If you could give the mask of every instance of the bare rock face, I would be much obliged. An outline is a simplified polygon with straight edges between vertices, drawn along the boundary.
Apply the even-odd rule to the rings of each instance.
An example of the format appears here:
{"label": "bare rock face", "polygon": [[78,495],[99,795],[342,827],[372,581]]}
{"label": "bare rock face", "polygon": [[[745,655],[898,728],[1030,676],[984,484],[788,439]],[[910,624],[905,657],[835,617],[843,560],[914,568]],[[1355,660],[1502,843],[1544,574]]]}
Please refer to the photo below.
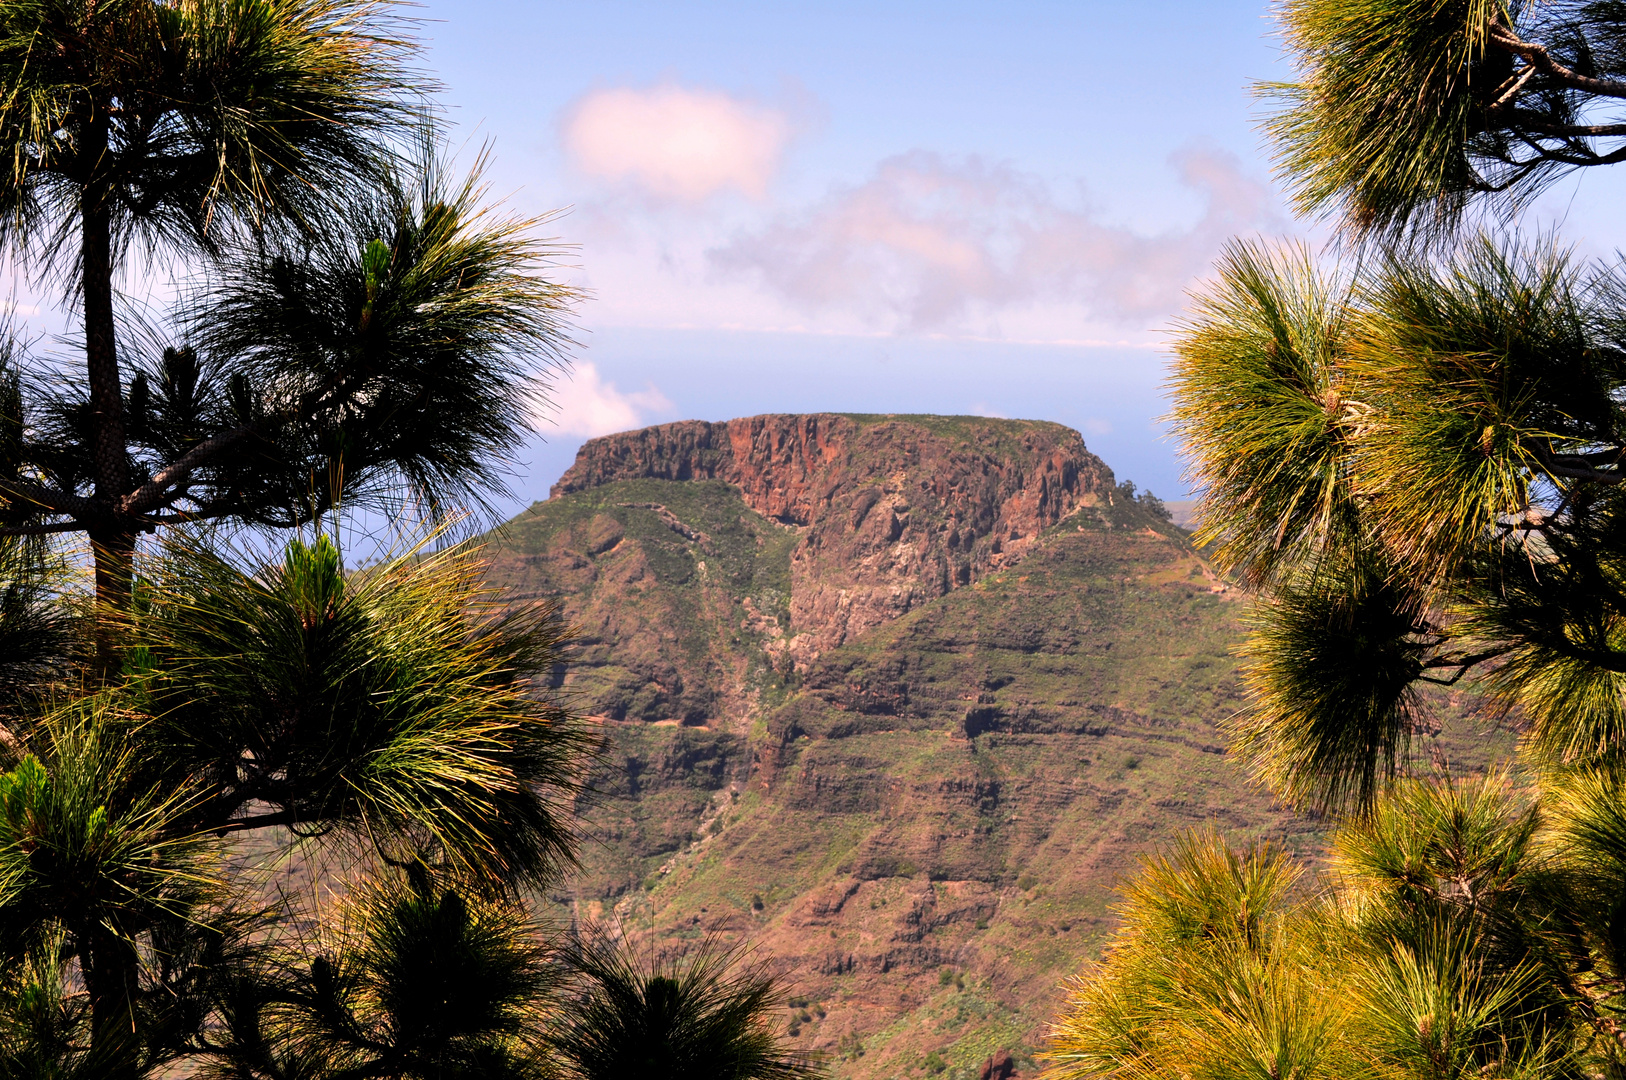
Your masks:
{"label": "bare rock face", "polygon": [[1104,501],[1114,477],[1075,431],[1052,423],[964,417],[809,415],[763,415],[719,423],[684,421],[590,440],[551,492],[554,498],[624,479],[720,480],[738,487],[747,505],[758,513],[804,531],[791,557],[790,626],[782,627],[774,646],[800,669],[822,652],[1023,557],[1045,529],[1082,506]]}

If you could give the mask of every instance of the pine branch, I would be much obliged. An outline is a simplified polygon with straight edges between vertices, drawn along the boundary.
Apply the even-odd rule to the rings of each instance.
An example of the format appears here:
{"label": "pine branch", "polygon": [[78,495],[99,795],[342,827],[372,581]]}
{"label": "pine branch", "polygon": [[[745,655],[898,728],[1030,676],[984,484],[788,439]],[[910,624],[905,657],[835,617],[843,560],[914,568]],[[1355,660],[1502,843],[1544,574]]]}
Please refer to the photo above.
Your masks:
{"label": "pine branch", "polygon": [[1581,75],[1553,59],[1546,46],[1522,40],[1509,28],[1499,23],[1490,26],[1489,41],[1504,51],[1520,57],[1550,79],[1566,88],[1606,97],[1626,98],[1626,82]]}

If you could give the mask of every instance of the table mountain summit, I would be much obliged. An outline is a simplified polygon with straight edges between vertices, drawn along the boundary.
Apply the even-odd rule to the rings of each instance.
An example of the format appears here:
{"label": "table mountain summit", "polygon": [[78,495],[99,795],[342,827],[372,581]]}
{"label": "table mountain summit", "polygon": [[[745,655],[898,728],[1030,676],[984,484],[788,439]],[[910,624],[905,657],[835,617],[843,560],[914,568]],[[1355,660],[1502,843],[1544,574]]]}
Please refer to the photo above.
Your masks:
{"label": "table mountain summit", "polygon": [[970,418],[809,415],[763,415],[720,423],[684,421],[592,440],[583,447],[574,465],[552,489],[554,498],[628,480],[717,481],[733,486],[749,509],[771,521],[803,530],[790,553],[789,622],[777,644],[800,666],[820,653],[1021,558],[1047,529],[1081,506],[1101,501],[1113,487],[1112,473],[1073,430],[1051,423]]}

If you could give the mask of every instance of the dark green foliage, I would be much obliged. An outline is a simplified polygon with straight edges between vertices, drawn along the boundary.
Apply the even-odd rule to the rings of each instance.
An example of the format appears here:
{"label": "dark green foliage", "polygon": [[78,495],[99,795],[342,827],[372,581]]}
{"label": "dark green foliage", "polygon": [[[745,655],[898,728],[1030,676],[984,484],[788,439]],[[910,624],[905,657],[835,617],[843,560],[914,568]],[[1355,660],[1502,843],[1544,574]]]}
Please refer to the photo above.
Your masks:
{"label": "dark green foliage", "polygon": [[143,728],[149,768],[159,783],[201,782],[209,796],[191,819],[198,828],[233,830],[281,823],[304,835],[326,835],[445,860],[497,887],[549,880],[574,857],[569,801],[582,781],[582,759],[594,743],[564,711],[531,695],[528,676],[558,663],[564,631],[550,605],[499,612],[479,583],[484,568],[472,552],[455,548],[433,555],[409,555],[347,578],[335,547],[324,535],[310,545],[293,541],[282,564],[249,576],[211,552],[173,549],[144,581],[125,641],[132,697],[152,719]]}
{"label": "dark green foliage", "polygon": [[1545,245],[1526,247],[1479,238],[1438,262],[1394,257],[1381,262],[1363,283],[1352,359],[1346,370],[1351,390],[1371,411],[1359,421],[1356,481],[1371,501],[1375,526],[1408,573],[1426,582],[1446,577],[1463,559],[1484,550],[1487,528],[1516,520],[1534,504],[1555,508],[1562,499],[1539,489],[1548,484],[1569,492],[1584,487],[1565,474],[1566,460],[1621,437],[1623,420],[1613,398],[1626,383],[1626,355],[1610,326],[1620,315],[1612,271],[1578,264],[1565,253]]}
{"label": "dark green foliage", "polygon": [[231,956],[242,949],[242,930],[250,919],[233,901],[218,845],[183,824],[201,797],[196,784],[159,788],[143,779],[141,748],[127,716],[107,700],[91,698],[67,707],[29,735],[27,757],[0,778],[0,1075],[116,1075],[136,1069],[155,1069],[184,1054],[207,1013],[208,988]]}
{"label": "dark green foliage", "polygon": [[1296,803],[1326,806],[1371,804],[1381,784],[1393,778],[1414,734],[1425,722],[1418,689],[1431,643],[1426,626],[1419,624],[1416,599],[1383,574],[1371,554],[1342,560],[1330,557],[1277,588],[1255,614],[1252,634],[1244,647],[1245,681],[1255,706],[1231,720],[1232,748],[1272,790]]}
{"label": "dark green foliage", "polygon": [[402,66],[410,47],[387,5],[364,0],[268,0],[252,3],[130,1],[87,5],[60,0],[14,0],[0,6],[0,136],[7,160],[0,191],[2,236],[24,255],[58,261],[66,273],[75,261],[84,201],[111,220],[116,251],[137,240],[155,248],[208,246],[233,231],[317,218],[325,212],[323,192],[375,175],[381,161],[377,137],[410,122],[418,88]]}
{"label": "dark green foliage", "polygon": [[236,984],[221,1036],[210,1049],[205,1074],[236,1077],[395,1077],[404,1080],[518,1080],[555,1075],[542,1048],[552,975],[538,930],[516,906],[476,900],[417,865],[368,884],[336,905],[320,945],[275,950],[275,962]]}
{"label": "dark green foliage", "polygon": [[77,1041],[89,1018],[86,1003],[64,994],[67,981],[58,944],[50,941],[21,961],[8,966],[4,983],[0,988],[0,1076],[10,1080],[63,1080],[98,1077],[106,1065]]}
{"label": "dark green foliage", "polygon": [[[532,234],[539,221],[497,217],[481,206],[480,167],[460,182],[442,174],[427,82],[409,67],[416,47],[391,0],[122,0],[90,5],[59,0],[6,0],[0,14],[0,247],[58,278],[84,326],[84,367],[24,358],[8,333],[0,368],[0,538],[84,531],[93,545],[99,601],[111,611],[128,607],[137,536],[163,526],[222,519],[269,528],[307,524],[335,507],[417,506],[439,521],[501,493],[507,461],[534,424],[534,409],[568,341],[563,323],[574,294],[543,279],[557,250]],[[139,255],[174,261],[187,293],[179,310],[152,326],[115,304],[113,281]],[[94,633],[98,675],[114,667],[111,626]]]}
{"label": "dark green foliage", "polygon": [[0,905],[8,915],[0,937],[9,952],[34,950],[49,942],[50,926],[60,923],[116,941],[129,941],[158,921],[185,919],[219,881],[203,840],[173,827],[197,797],[185,788],[165,794],[140,782],[134,749],[112,715],[98,711],[57,720],[40,748],[50,765],[30,754],[0,780]]}
{"label": "dark green foliage", "polygon": [[[276,1080],[352,1077],[554,1077],[557,961],[518,897],[523,887],[548,886],[575,857],[574,806],[596,745],[568,713],[538,697],[529,675],[557,663],[563,634],[553,607],[498,609],[483,590],[484,565],[466,548],[417,552],[347,575],[337,547],[322,535],[249,574],[204,547],[172,547],[143,564],[132,612],[121,622],[122,675],[93,694],[68,697],[17,729],[18,764],[0,776],[0,1076],[139,1077],[202,1069],[199,1075]],[[725,1054],[745,1078],[808,1075],[762,1020],[777,998],[772,979],[715,949],[671,974],[678,999],[657,992],[624,1019]],[[338,901],[306,913],[280,895],[269,902],[245,852],[222,838],[272,828],[270,847],[294,854],[325,844],[350,867]],[[594,954],[606,966],[624,962],[605,948]]]}
{"label": "dark green foliage", "polygon": [[[61,601],[68,572],[54,553],[30,542],[0,539],[0,725],[16,721],[41,694],[73,675],[82,642],[75,613]],[[0,763],[8,763],[15,747],[0,745]]]}
{"label": "dark green foliage", "polygon": [[1572,908],[1587,940],[1599,955],[1599,968],[1617,975],[1626,971],[1626,782],[1618,768],[1561,772],[1549,785],[1547,802],[1557,845],[1564,852],[1565,874],[1564,885],[1572,898]]}
{"label": "dark green foliage", "polygon": [[739,949],[726,949],[709,938],[685,956],[644,959],[603,931],[593,931],[572,943],[562,954],[572,996],[549,1040],[573,1077],[583,1080],[635,1080],[656,1075],[676,1080],[789,1080],[816,1075],[808,1058],[782,1048],[769,1018],[781,1003],[778,983],[762,966],[744,964]]}
{"label": "dark green foliage", "polygon": [[[196,285],[172,323],[131,330],[124,384],[124,443],[132,506],[144,523],[226,518],[275,528],[307,523],[341,504],[361,510],[415,501],[437,518],[503,493],[506,463],[533,424],[548,371],[563,365],[569,291],[541,278],[555,252],[529,234],[536,222],[498,217],[482,205],[478,172],[456,180],[443,174],[428,143],[417,161],[383,168],[373,187],[338,206],[321,232],[232,246]],[[97,433],[85,391],[20,357],[0,367],[0,412],[11,385],[17,415],[26,419],[10,476],[66,493],[83,494],[96,475]],[[59,521],[51,500],[12,502],[10,523],[24,529]]]}
{"label": "dark green foliage", "polygon": [[1278,145],[1281,164],[1302,210],[1336,213],[1356,233],[1395,233],[1409,225],[1426,229],[1454,221],[1483,181],[1474,166],[1470,132],[1482,126],[1487,93],[1499,94],[1501,81],[1484,68],[1488,29],[1502,5],[1491,0],[1365,0],[1357,3],[1301,0],[1284,6],[1283,15],[1291,49],[1300,63],[1302,82],[1266,85],[1264,92],[1287,106],[1267,126]]}
{"label": "dark green foliage", "polygon": [[[549,605],[501,611],[481,585],[485,570],[470,550],[415,551],[351,574],[327,537],[289,543],[278,561],[222,553],[193,531],[142,553],[138,535],[210,520],[264,527],[327,523],[336,507],[418,506],[439,522],[486,505],[562,353],[570,291],[542,280],[555,251],[526,221],[492,215],[477,178],[450,180],[436,164],[437,132],[396,6],[387,0],[0,0],[0,247],[61,285],[84,329],[84,367],[29,359],[8,332],[0,349],[0,1024],[0,1077],[252,1076],[270,1078],[542,1076],[539,1033],[548,998],[544,947],[517,901],[522,890],[548,884],[575,858],[572,811],[596,743],[531,681],[558,664],[567,633]],[[344,858],[348,896],[335,912],[300,913],[258,876],[259,857],[309,854],[321,842]],[[141,255],[173,264],[188,289],[179,310],[151,323],[115,303],[113,283]],[[78,594],[40,537],[83,531],[96,566],[96,600]],[[406,883],[366,870],[410,865]]]}
{"label": "dark green foliage", "polygon": [[[254,246],[235,251],[196,299],[185,331],[221,370],[209,379],[213,412],[187,434],[192,444],[251,425],[252,432],[194,476],[192,497],[209,516],[227,515],[278,526],[321,513],[342,497],[353,507],[410,494],[436,513],[479,505],[492,493],[503,494],[503,468],[528,430],[540,399],[537,375],[563,360],[563,313],[571,294],[539,276],[555,253],[527,235],[536,222],[498,218],[480,204],[479,170],[460,181],[443,175],[428,144],[415,171],[391,169],[375,189],[352,196],[335,222],[315,237],[296,237],[269,249]],[[160,446],[154,466],[169,458]]]}
{"label": "dark green foliage", "polygon": [[1506,654],[1485,680],[1510,707],[1519,707],[1527,718],[1529,744],[1545,761],[1581,763],[1618,761],[1626,734],[1626,717],[1622,704],[1621,657],[1626,654],[1626,619],[1621,588],[1626,576],[1626,539],[1619,500],[1612,493],[1596,501],[1578,502],[1565,529],[1544,529],[1542,558],[1533,561],[1521,545],[1503,544],[1484,559],[1484,575],[1464,609],[1463,630],[1502,644]]}
{"label": "dark green foliage", "polygon": [[[283,561],[246,574],[207,549],[175,550],[147,562],[134,609],[122,624],[124,672],[93,694],[70,695],[15,728],[15,767],[0,776],[0,1071],[137,1077],[179,1061],[222,1060],[222,1029],[237,1060],[264,1043],[244,1035],[273,1012],[304,1002],[325,1017],[353,1012],[340,1033],[394,1025],[393,1053],[436,1076],[441,1064],[532,1075],[535,1016],[545,1003],[536,934],[510,900],[522,885],[550,882],[575,857],[571,807],[595,744],[564,711],[534,697],[528,676],[554,662],[562,631],[549,607],[501,614],[481,599],[482,565],[465,549],[408,556],[347,576],[332,542],[290,543]],[[334,959],[300,939],[282,900],[267,906],[242,855],[221,838],[275,826],[284,848],[320,836],[356,866],[393,859],[418,866],[411,888],[398,894],[357,881],[345,912],[366,924]],[[496,996],[486,1009],[465,987],[451,1006],[434,996],[459,979]],[[363,973],[322,990],[321,964]],[[349,1050],[319,1049],[325,1063],[380,1042],[369,1034]],[[457,888],[425,885],[431,864]],[[285,1035],[295,1060],[304,1036]]]}

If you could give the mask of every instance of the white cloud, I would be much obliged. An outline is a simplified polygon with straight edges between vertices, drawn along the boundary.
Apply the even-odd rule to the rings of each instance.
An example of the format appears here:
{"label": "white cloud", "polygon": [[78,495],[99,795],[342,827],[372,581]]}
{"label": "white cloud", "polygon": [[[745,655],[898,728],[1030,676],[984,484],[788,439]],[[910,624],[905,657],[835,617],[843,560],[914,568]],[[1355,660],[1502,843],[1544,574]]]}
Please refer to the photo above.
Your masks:
{"label": "white cloud", "polygon": [[756,281],[803,311],[855,314],[873,328],[913,331],[966,331],[997,324],[1002,313],[1059,304],[1106,323],[1145,325],[1181,308],[1185,287],[1206,268],[1223,240],[1238,233],[1284,226],[1268,187],[1244,176],[1230,154],[1190,150],[1172,159],[1183,182],[1206,196],[1206,210],[1194,226],[1149,236],[1104,221],[1097,212],[1060,203],[1040,179],[974,158],[956,161],[918,150],[882,161],[870,181],[838,189],[810,209],[784,214],[707,252],[711,264],[726,275]]}
{"label": "white cloud", "polygon": [[659,198],[692,203],[731,188],[754,198],[764,198],[792,129],[786,114],[718,92],[663,85],[648,89],[614,88],[588,92],[565,112],[562,128],[564,143],[576,167],[588,177],[619,183],[630,183]]}
{"label": "white cloud", "polygon": [[652,414],[670,413],[675,406],[651,383],[642,392],[622,393],[613,382],[603,381],[592,362],[574,362],[569,378],[552,389],[548,406],[543,410],[543,422],[553,425],[559,435],[591,438],[645,426]]}

